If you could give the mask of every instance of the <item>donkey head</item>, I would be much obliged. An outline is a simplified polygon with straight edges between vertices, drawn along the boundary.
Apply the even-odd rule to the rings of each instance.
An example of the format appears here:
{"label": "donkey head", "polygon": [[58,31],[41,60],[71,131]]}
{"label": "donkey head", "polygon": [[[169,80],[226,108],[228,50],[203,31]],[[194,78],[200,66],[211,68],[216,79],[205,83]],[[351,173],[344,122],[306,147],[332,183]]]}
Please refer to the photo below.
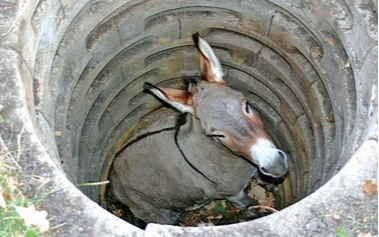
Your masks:
{"label": "donkey head", "polygon": [[271,176],[275,178],[283,176],[287,171],[287,158],[285,153],[275,147],[271,139],[265,131],[262,122],[257,114],[250,106],[245,96],[240,92],[232,89],[228,87],[223,79],[223,72],[219,61],[209,44],[196,33],[193,37],[196,45],[200,52],[200,67],[203,80],[192,87],[191,92],[168,88],[161,88],[148,83],[145,84],[145,89],[149,90],[158,97],[171,105],[183,113],[190,113],[200,120],[201,126],[205,134],[212,137],[217,141],[221,143],[228,148],[235,154],[243,156],[257,165],[263,174]]}

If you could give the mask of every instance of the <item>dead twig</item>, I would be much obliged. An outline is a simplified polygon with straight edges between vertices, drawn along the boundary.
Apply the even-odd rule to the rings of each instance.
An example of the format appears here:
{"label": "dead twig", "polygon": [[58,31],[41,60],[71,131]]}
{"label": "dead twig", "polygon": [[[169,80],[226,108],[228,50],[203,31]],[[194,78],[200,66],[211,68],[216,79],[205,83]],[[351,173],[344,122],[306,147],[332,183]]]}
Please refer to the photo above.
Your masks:
{"label": "dead twig", "polygon": [[270,211],[274,213],[279,211],[277,211],[277,210],[271,207],[267,206],[259,205],[255,205],[257,206],[252,206],[248,208],[248,211],[251,213],[250,209],[257,209],[257,208],[261,209],[265,209]]}

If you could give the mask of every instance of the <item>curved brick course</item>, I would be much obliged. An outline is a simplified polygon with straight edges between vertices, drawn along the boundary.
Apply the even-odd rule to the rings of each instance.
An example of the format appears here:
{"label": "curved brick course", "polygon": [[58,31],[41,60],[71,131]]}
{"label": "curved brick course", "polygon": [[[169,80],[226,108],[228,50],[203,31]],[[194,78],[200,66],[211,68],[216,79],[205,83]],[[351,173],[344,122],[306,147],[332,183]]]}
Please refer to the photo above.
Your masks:
{"label": "curved brick course", "polygon": [[[345,0],[299,2],[295,1],[156,1],[81,1],[52,1],[4,1],[0,7],[12,13],[0,18],[1,31],[0,54],[1,104],[5,106],[1,112],[5,120],[0,126],[3,138],[8,138],[24,129],[22,144],[26,149],[20,160],[23,169],[51,179],[51,187],[69,187],[49,196],[42,204],[53,218],[53,225],[67,224],[51,232],[61,236],[87,235],[144,236],[212,236],[216,233],[225,236],[302,236],[306,233],[314,233],[324,236],[330,236],[338,224],[327,218],[337,206],[343,211],[349,209],[341,204],[347,198],[361,192],[361,183],[366,179],[377,180],[377,14],[377,4],[368,0]],[[213,46],[226,71],[226,80],[230,86],[244,92],[260,113],[268,131],[275,141],[290,157],[289,174],[279,187],[283,211],[251,222],[216,227],[184,228],[151,224],[144,231],[118,219],[100,207],[95,202],[103,203],[106,191],[105,186],[76,189],[72,184],[101,181],[106,179],[113,158],[139,119],[157,109],[160,103],[141,92],[144,81],[181,86],[182,76],[199,77],[197,54],[190,36],[197,31]]]}

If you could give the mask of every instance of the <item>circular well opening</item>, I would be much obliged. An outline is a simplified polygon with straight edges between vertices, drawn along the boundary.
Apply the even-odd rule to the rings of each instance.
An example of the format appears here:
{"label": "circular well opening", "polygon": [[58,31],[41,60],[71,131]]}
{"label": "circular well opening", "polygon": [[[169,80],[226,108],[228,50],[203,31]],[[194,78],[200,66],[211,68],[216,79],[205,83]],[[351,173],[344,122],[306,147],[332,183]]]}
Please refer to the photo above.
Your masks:
{"label": "circular well opening", "polygon": [[[83,183],[107,180],[110,167],[115,156],[132,136],[136,128],[154,113],[176,113],[163,107],[159,101],[141,90],[144,82],[174,87],[181,86],[183,76],[199,78],[198,54],[190,36],[197,31],[210,43],[219,58],[226,73],[225,79],[229,86],[244,93],[252,105],[258,110],[268,132],[275,142],[289,157],[289,172],[278,186],[278,207],[283,208],[301,200],[327,182],[346,163],[354,147],[362,136],[362,121],[367,121],[366,108],[361,101],[372,99],[361,96],[366,92],[371,92],[371,87],[361,84],[354,69],[356,61],[355,40],[346,38],[346,32],[351,30],[353,15],[339,4],[330,9],[326,3],[319,6],[297,2],[279,3],[272,1],[145,1],[82,2],[67,1],[54,6],[42,1],[33,8],[31,27],[40,40],[36,47],[36,60],[34,64],[34,108],[38,112],[36,122],[50,129],[40,133],[46,141],[54,135],[54,142],[49,144],[55,148],[60,157],[56,162],[73,183]],[[83,193],[98,203],[105,203],[107,190],[105,186],[90,186],[80,188]],[[337,11],[346,17],[338,23],[333,14]]]}

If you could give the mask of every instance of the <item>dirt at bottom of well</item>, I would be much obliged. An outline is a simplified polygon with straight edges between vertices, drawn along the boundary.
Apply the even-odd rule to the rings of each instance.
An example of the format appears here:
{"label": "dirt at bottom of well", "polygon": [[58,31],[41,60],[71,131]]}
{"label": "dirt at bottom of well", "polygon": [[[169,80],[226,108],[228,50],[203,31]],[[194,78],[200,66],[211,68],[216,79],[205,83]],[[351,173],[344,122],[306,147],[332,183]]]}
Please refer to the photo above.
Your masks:
{"label": "dirt at bottom of well", "polygon": [[275,191],[271,192],[268,191],[261,186],[254,180],[253,180],[247,189],[248,194],[253,200],[254,204],[245,211],[240,210],[224,199],[219,200],[215,200],[197,210],[183,213],[180,217],[178,224],[181,226],[209,226],[222,225],[242,222],[251,220],[265,216],[270,214],[276,212],[275,203],[276,196],[274,195]]}
{"label": "dirt at bottom of well", "polygon": [[[245,192],[253,199],[253,205],[249,207],[247,211],[242,211],[235,207],[230,203],[223,199],[213,201],[199,209],[183,213],[178,220],[178,225],[183,226],[209,226],[222,225],[242,222],[251,220],[268,215],[276,211],[275,202],[276,204],[277,193],[274,189],[270,192],[253,180]],[[108,210],[117,216],[128,222],[141,228],[145,228],[146,224],[134,217],[130,210],[122,204],[116,202],[114,203],[111,202],[108,206]]]}

